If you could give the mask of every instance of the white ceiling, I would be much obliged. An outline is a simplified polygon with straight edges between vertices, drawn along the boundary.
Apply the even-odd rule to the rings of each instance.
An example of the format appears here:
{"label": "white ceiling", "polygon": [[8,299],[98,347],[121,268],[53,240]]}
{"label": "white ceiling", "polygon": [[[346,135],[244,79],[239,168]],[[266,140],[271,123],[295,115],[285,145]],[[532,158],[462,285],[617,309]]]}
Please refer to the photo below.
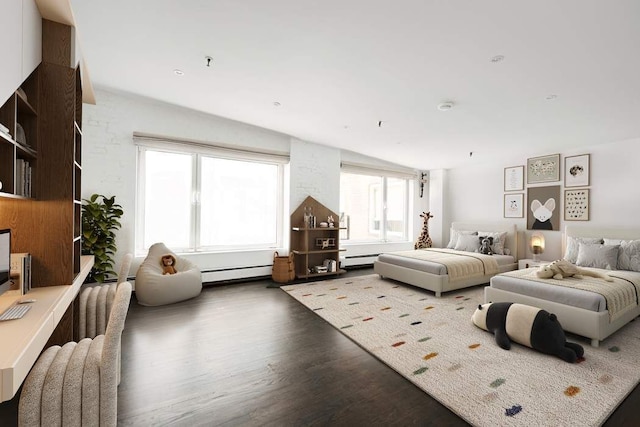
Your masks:
{"label": "white ceiling", "polygon": [[[548,154],[640,136],[640,0],[395,0],[71,0],[82,47],[94,85],[129,92],[278,131],[311,142],[335,146],[419,169],[450,168],[507,154],[515,147],[533,154]],[[444,100],[456,103],[451,111],[442,112],[435,107]],[[503,54],[504,60],[495,64],[490,59]],[[213,57],[212,65],[206,68],[206,55]],[[184,70],[184,77],[175,76],[174,69]]]}

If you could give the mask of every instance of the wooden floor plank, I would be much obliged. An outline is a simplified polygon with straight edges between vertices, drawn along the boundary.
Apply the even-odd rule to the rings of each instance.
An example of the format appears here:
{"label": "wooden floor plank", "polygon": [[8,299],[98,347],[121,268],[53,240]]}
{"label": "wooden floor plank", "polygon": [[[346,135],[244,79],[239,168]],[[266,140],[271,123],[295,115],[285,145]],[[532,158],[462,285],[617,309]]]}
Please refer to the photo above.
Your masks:
{"label": "wooden floor plank", "polygon": [[[462,426],[467,424],[445,407],[371,355],[280,289],[267,287],[272,281],[262,280],[254,282],[207,286],[197,299],[160,307],[142,307],[133,298],[122,337],[122,377],[118,397],[118,425],[123,426],[189,426],[384,425],[417,425]],[[604,425],[611,426],[637,425],[637,409],[640,404],[640,391],[637,387]],[[0,426],[16,426],[17,398],[0,406]],[[371,274],[371,269],[350,271],[348,275]]]}

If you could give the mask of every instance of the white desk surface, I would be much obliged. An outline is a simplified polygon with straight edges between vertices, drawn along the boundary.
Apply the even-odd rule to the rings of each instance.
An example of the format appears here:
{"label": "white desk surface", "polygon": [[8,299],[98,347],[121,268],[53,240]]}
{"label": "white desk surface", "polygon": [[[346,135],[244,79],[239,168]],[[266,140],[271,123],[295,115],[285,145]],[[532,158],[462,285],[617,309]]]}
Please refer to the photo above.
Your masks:
{"label": "white desk surface", "polygon": [[83,282],[89,273],[93,265],[93,256],[81,256],[81,270],[71,285],[54,286],[34,288],[24,296],[12,295],[0,295],[0,312],[19,299],[36,299],[31,305],[31,309],[20,319],[0,322],[0,403],[13,398],[42,351],[49,338],[78,292]]}

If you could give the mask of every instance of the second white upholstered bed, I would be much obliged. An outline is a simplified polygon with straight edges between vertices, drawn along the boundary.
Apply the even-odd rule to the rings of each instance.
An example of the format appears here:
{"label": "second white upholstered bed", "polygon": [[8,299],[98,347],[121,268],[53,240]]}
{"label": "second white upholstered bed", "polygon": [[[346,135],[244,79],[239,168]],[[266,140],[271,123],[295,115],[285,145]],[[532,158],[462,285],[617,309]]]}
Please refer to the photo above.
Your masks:
{"label": "second white upholstered bed", "polygon": [[[598,288],[587,290],[581,279],[561,279],[578,288],[560,286],[558,281],[551,280],[547,283],[540,282],[535,276],[535,268],[496,276],[491,279],[490,286],[485,288],[485,302],[516,302],[541,308],[556,314],[564,330],[592,339],[590,344],[597,347],[601,341],[640,315],[640,272],[619,269],[620,262],[609,269],[593,269],[613,277],[614,282],[609,282],[599,279],[586,281],[596,283],[605,293],[617,292],[616,299],[606,297],[598,292]],[[590,227],[567,226],[563,238],[563,254],[567,255],[567,241],[572,240],[601,238],[605,245],[615,246],[616,241],[624,240],[629,241],[640,239],[640,230],[596,228]],[[599,244],[595,246],[605,248]]]}
{"label": "second white upholstered bed", "polygon": [[[517,237],[517,232],[515,224],[496,223],[470,223],[454,222],[451,226],[452,230],[458,231],[475,232],[481,231],[497,233],[506,232],[505,247],[509,255],[496,255],[489,257],[497,260],[497,271],[487,274],[478,274],[458,280],[450,280],[447,268],[443,264],[408,256],[402,252],[393,252],[380,255],[374,263],[374,272],[385,278],[397,280],[418,287],[433,291],[438,298],[444,292],[473,286],[488,283],[491,277],[498,272],[504,272],[517,269],[518,250]],[[480,258],[489,256],[464,252],[460,253],[471,259],[475,257]],[[444,251],[450,253],[455,251]]]}

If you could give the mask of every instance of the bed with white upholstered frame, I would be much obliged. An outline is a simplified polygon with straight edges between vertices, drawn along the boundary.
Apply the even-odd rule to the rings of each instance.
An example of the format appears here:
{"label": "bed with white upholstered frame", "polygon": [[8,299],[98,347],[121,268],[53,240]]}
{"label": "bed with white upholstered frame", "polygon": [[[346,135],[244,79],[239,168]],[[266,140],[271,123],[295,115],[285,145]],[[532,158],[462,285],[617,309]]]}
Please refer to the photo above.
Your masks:
{"label": "bed with white upholstered frame", "polygon": [[[610,316],[608,300],[600,294],[581,289],[566,288],[558,285],[529,281],[524,278],[516,278],[501,274],[492,278],[490,286],[485,288],[485,302],[514,302],[534,306],[556,314],[564,330],[591,339],[591,345],[597,347],[600,342],[635,318],[640,315],[640,272],[628,270],[628,250],[637,251],[640,242],[632,242],[631,247],[625,246],[627,261],[624,269],[620,269],[622,252],[618,247],[618,263],[612,270],[597,268],[589,269],[608,274],[618,285],[627,287],[627,294],[634,298],[636,302],[625,302],[624,308],[618,311],[616,317]],[[613,245],[616,240],[635,241],[640,239],[640,229],[619,229],[576,226],[567,226],[563,235],[563,255],[567,257],[567,241],[572,240],[594,238],[603,239],[604,245],[595,245],[605,250],[605,245]],[[631,260],[637,269],[639,260],[637,254]],[[599,279],[603,287],[611,286],[611,282]],[[523,270],[509,274],[525,274]],[[532,269],[533,274],[538,269]]]}
{"label": "bed with white upholstered frame", "polygon": [[[447,269],[444,265],[427,261],[406,258],[399,256],[401,252],[393,252],[385,254],[381,254],[374,263],[374,272],[382,277],[395,280],[435,292],[436,296],[440,297],[443,292],[474,286],[487,283],[494,274],[481,274],[459,280],[450,280]],[[451,226],[452,232],[457,231],[467,232],[472,231],[479,231],[499,233],[506,233],[504,245],[506,255],[498,255],[493,258],[498,259],[498,273],[517,269],[518,251],[518,238],[515,224],[501,223],[473,223],[453,222]]]}

